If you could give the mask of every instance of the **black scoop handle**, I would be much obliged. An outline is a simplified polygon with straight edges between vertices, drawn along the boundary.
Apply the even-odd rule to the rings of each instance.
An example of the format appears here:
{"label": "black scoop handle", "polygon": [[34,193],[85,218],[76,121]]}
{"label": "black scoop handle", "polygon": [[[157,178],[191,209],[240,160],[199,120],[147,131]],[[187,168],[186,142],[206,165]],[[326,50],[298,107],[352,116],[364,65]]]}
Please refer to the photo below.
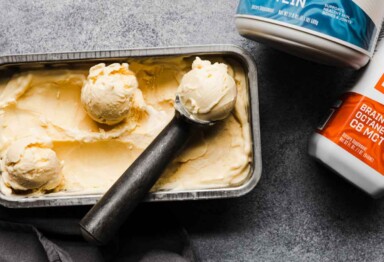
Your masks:
{"label": "black scoop handle", "polygon": [[190,136],[191,131],[190,124],[177,114],[165,128],[146,149],[133,163],[85,216],[80,223],[82,233],[85,239],[92,243],[99,245],[105,244],[114,237],[121,226],[126,220],[135,207],[141,202],[158,179],[167,166],[181,150],[187,142]]}

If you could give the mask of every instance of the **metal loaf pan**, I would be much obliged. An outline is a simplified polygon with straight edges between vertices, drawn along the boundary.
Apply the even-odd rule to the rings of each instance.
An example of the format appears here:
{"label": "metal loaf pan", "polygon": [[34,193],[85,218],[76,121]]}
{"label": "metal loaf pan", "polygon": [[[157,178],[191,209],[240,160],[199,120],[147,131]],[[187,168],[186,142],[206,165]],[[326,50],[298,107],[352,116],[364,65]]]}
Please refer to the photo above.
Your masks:
{"label": "metal loaf pan", "polygon": [[[231,45],[207,45],[203,46],[194,46],[138,49],[107,51],[98,51],[76,52],[19,55],[5,56],[0,57],[0,77],[5,72],[14,72],[22,70],[25,68],[38,68],[62,66],[66,66],[70,67],[77,64],[93,62],[106,62],[119,61],[129,58],[134,58],[170,56],[221,56],[225,58],[230,58],[242,65],[246,74],[249,99],[249,113],[253,142],[253,156],[252,167],[247,180],[241,185],[233,187],[200,190],[178,191],[164,191],[149,193],[145,200],[149,202],[168,201],[194,200],[209,199],[218,199],[238,197],[250,192],[257,184],[260,178],[262,169],[259,112],[259,104],[256,66],[251,57],[245,50],[237,46]],[[36,197],[8,196],[0,193],[0,204],[7,207],[14,208],[23,208],[57,206],[89,205],[96,203],[101,196],[100,194],[91,194],[65,195],[65,193],[60,195],[50,194]]]}

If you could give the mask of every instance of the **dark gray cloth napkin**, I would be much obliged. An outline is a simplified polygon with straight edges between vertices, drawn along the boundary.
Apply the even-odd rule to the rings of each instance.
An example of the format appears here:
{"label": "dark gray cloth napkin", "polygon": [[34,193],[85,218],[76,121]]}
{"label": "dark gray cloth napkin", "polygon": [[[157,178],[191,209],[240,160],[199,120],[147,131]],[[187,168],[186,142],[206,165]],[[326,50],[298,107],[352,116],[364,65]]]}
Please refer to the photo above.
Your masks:
{"label": "dark gray cloth napkin", "polygon": [[73,261],[69,254],[61,248],[49,240],[44,236],[34,227],[26,224],[22,224],[0,221],[0,261],[6,261],[35,262],[49,261],[52,262],[71,262]]}
{"label": "dark gray cloth napkin", "polygon": [[106,246],[98,247],[90,245],[82,239],[78,223],[81,218],[90,207],[72,207],[33,209],[8,209],[0,206],[0,261],[32,262],[36,261],[41,262],[47,261],[52,262],[101,261],[135,261],[182,262],[197,261],[187,232],[177,221],[170,211],[153,205],[138,209],[123,227],[118,235]]}

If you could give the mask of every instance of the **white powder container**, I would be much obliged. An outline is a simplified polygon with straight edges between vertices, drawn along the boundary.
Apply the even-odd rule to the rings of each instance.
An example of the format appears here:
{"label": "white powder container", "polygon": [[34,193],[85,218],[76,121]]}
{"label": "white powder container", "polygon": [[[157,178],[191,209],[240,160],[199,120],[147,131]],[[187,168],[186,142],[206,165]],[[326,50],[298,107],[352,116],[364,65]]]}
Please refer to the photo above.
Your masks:
{"label": "white powder container", "polygon": [[331,109],[329,115],[325,121],[318,129],[316,133],[311,137],[309,145],[309,153],[311,155],[372,196],[376,198],[384,195],[384,41],[381,41],[378,46],[378,50],[363,74],[357,81],[355,85],[350,91],[345,93],[334,105]]}
{"label": "white powder container", "polygon": [[276,48],[309,60],[329,65],[349,67],[359,69],[367,63],[373,54],[384,15],[384,0],[240,0],[236,17],[236,26],[240,34],[248,38],[271,45]]}

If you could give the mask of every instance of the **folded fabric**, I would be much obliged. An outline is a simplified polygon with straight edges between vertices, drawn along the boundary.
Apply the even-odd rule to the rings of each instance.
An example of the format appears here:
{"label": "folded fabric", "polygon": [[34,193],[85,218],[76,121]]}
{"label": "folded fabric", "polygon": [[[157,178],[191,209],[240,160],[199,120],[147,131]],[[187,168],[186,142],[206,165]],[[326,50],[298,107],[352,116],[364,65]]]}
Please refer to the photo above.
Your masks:
{"label": "folded fabric", "polygon": [[35,262],[33,261],[40,262],[46,261],[53,262],[71,262],[73,261],[68,253],[46,238],[33,226],[15,223],[0,221],[0,261]]}
{"label": "folded fabric", "polygon": [[[141,261],[146,262],[150,261],[167,262],[192,262],[196,260],[187,231],[177,222],[174,215],[164,207],[152,206],[148,208],[139,208],[121,229],[119,234],[106,246],[98,247],[90,245],[82,239],[78,222],[90,207],[43,208],[37,209],[11,209],[0,207],[0,229],[0,261],[37,262],[49,261],[60,262],[85,261]],[[156,213],[156,219],[153,218]]]}

